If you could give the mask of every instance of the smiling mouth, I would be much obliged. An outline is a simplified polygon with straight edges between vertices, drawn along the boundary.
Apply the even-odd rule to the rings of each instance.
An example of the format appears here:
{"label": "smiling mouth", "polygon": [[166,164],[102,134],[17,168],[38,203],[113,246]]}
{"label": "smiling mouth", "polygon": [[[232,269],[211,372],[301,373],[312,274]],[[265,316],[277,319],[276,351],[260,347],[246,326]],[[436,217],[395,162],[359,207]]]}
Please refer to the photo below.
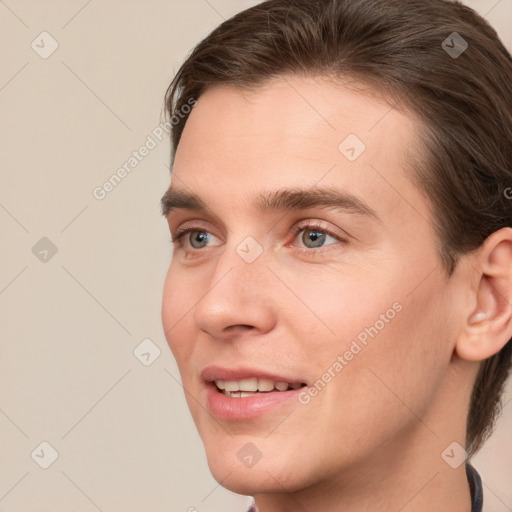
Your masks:
{"label": "smiling mouth", "polygon": [[228,397],[236,397],[241,398],[255,396],[262,393],[279,392],[284,392],[298,389],[305,386],[305,383],[290,383],[282,381],[276,381],[266,378],[250,378],[236,381],[219,380],[215,380],[214,384],[218,391]]}

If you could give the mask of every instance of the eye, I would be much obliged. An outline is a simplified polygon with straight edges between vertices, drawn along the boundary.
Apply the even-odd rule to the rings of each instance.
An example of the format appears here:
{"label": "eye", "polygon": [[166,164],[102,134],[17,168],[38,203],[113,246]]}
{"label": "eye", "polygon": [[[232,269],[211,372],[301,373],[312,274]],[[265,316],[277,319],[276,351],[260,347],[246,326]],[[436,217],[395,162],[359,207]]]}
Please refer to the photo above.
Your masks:
{"label": "eye", "polygon": [[300,241],[299,248],[314,249],[323,247],[327,245],[331,245],[345,240],[318,224],[310,224],[297,226],[294,230],[295,234],[295,239]]}
{"label": "eye", "polygon": [[173,245],[176,244],[180,247],[183,247],[185,244],[189,246],[193,249],[201,249],[207,246],[208,242],[211,238],[216,238],[211,233],[206,230],[193,228],[186,228],[178,230],[172,241]]}
{"label": "eye", "polygon": [[[338,242],[347,242],[345,239],[319,224],[309,222],[309,223],[299,225],[293,228],[292,233],[294,237],[292,245],[297,245],[299,250],[310,252],[314,249],[320,249],[323,247],[336,244]],[[205,229],[201,229],[197,227],[191,227],[178,229],[172,241],[173,246],[176,246],[181,249],[192,251],[204,249],[210,246],[220,245],[221,243],[214,235]],[[213,243],[216,239],[219,243]]]}

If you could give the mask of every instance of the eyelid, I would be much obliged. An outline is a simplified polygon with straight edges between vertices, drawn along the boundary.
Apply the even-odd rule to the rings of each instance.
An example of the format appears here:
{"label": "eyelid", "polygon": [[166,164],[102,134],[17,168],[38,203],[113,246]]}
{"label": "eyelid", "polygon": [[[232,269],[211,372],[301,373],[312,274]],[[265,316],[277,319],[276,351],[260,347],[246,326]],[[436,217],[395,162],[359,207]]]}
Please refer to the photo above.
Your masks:
{"label": "eyelid", "polygon": [[[172,238],[173,242],[178,240],[182,238],[186,234],[191,231],[203,231],[208,233],[213,234],[209,227],[203,226],[201,225],[202,221],[198,219],[192,219],[184,222],[177,228],[175,233]],[[172,229],[171,234],[172,236]]]}

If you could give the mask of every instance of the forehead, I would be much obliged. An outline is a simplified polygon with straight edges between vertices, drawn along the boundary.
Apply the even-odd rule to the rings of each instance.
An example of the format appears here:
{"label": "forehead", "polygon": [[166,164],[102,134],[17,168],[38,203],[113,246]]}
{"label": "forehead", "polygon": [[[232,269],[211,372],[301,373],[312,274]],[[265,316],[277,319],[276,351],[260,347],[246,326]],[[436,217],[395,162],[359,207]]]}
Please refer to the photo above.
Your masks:
{"label": "forehead", "polygon": [[421,203],[420,193],[409,178],[408,154],[417,147],[418,121],[409,114],[397,110],[367,88],[363,91],[337,85],[320,78],[289,76],[273,80],[252,91],[225,85],[210,88],[200,97],[189,118],[176,153],[173,172],[177,177],[172,187],[178,189],[190,188],[207,200],[215,201],[216,196],[222,196],[224,205],[246,204],[263,189],[268,190],[295,187],[310,188],[316,185],[341,189],[363,198],[384,210],[400,203],[413,203],[427,215],[427,205]]}
{"label": "forehead", "polygon": [[[411,112],[399,111],[375,90],[358,82],[345,80],[337,84],[322,77],[289,75],[267,81],[264,85],[248,90],[224,84],[217,85],[206,90],[200,97],[188,120],[183,137],[192,130],[195,136],[205,137],[209,141],[215,140],[223,146],[236,151],[236,143],[244,138],[256,137],[260,140],[266,139],[268,152],[278,147],[281,152],[286,146],[296,151],[303,147],[306,151],[311,149],[309,142],[322,151],[330,147],[336,149],[343,136],[352,133],[370,145],[383,137],[389,142],[393,134],[387,130],[401,127],[401,135],[408,135],[406,139],[412,140],[419,122]],[[260,154],[259,149],[255,146],[255,153]],[[405,146],[397,145],[394,150]],[[319,147],[317,142],[324,142]]]}

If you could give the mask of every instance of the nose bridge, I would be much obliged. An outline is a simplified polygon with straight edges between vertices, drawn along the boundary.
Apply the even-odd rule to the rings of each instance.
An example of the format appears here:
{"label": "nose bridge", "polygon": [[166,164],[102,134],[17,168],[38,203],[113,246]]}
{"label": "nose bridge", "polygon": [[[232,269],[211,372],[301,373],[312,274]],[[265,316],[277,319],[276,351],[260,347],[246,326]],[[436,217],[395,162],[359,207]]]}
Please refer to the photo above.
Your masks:
{"label": "nose bridge", "polygon": [[271,273],[267,267],[268,259],[262,245],[254,237],[248,236],[237,244],[228,244],[222,254],[217,256],[217,260],[209,282],[208,290],[196,306],[194,315],[197,327],[216,337],[222,337],[229,327],[237,325],[251,326],[263,331],[270,329],[274,319],[274,313],[272,309],[271,289],[268,285]]}
{"label": "nose bridge", "polygon": [[267,280],[267,274],[271,274],[267,268],[268,258],[268,251],[264,247],[254,236],[248,235],[242,238],[239,235],[236,241],[236,235],[232,234],[233,241],[228,242],[222,255],[218,256],[217,262],[212,283],[227,280],[223,285],[232,288],[231,293],[241,299],[245,297],[249,300],[253,297],[258,296],[261,289],[261,284]]}

